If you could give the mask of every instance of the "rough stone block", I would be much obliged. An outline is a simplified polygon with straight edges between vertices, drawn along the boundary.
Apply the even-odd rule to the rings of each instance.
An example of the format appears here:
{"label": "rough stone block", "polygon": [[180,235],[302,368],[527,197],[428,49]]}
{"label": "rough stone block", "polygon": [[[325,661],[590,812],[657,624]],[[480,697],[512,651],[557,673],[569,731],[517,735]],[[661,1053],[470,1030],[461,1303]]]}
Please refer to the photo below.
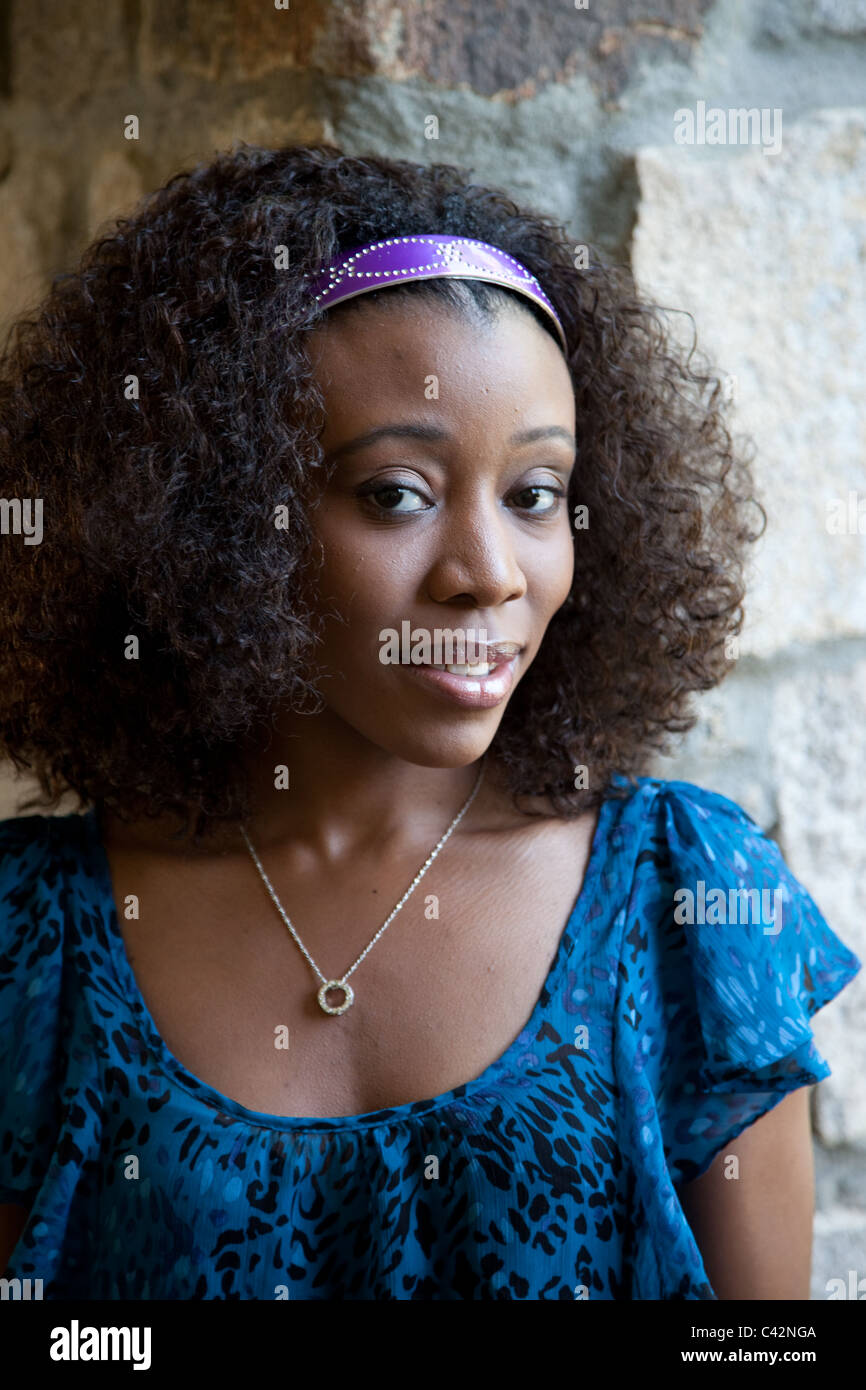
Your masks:
{"label": "rough stone block", "polygon": [[98,156],[92,168],[87,191],[87,225],[85,238],[88,242],[104,224],[131,210],[145,191],[140,173],[127,155],[121,150],[107,150]]}
{"label": "rough stone block", "polygon": [[[631,253],[640,286],[662,305],[694,314],[699,340],[734,395],[733,429],[751,435],[758,447],[755,469],[759,495],[769,515],[767,533],[753,548],[755,574],[742,641],[743,651],[766,656],[792,643],[866,633],[866,402],[862,388],[862,364],[866,349],[866,110],[826,111],[783,127],[781,152],[768,156],[759,147],[671,146],[646,149],[636,156],[641,199]],[[691,342],[692,326],[683,314],[673,314],[668,321],[684,342]],[[839,503],[841,534],[829,531],[833,503]],[[851,495],[862,519],[849,526]]]}
{"label": "rough stone block", "polygon": [[777,819],[768,736],[772,697],[772,679],[762,663],[752,662],[732,671],[722,685],[695,698],[695,708],[699,715],[697,725],[666,755],[657,755],[652,761],[651,774],[663,778],[688,781],[717,792],[737,803],[767,832],[771,832]]}
{"label": "rough stone block", "polygon": [[[213,82],[259,78],[279,69],[329,69],[321,63],[320,47],[329,27],[346,42],[363,23],[363,9],[358,15],[351,6],[342,15],[325,0],[295,0],[285,9],[251,0],[238,0],[234,5],[215,4],[210,0],[152,0],[143,13],[139,47],[141,70],[146,77],[180,73]],[[337,69],[344,76],[359,75],[348,65]],[[382,6],[370,6],[374,12]]]}
{"label": "rough stone block", "polygon": [[48,270],[51,254],[51,238],[45,228],[45,208],[61,208],[64,194],[62,179],[50,160],[43,159],[37,150],[26,158],[13,159],[11,170],[0,184],[0,245],[3,249],[0,265],[0,330],[5,331],[9,324],[26,310],[35,309],[48,287]]}
{"label": "rough stone block", "polygon": [[823,29],[832,34],[851,37],[866,34],[866,0],[808,0],[806,14],[810,28]]}
{"label": "rough stone block", "polygon": [[94,8],[84,5],[19,3],[10,7],[11,94],[15,101],[41,106],[51,119],[92,97],[93,92],[128,83],[133,74],[132,57],[135,37],[129,25],[129,5],[111,4]]}
{"label": "rough stone block", "polygon": [[149,75],[177,70],[212,81],[253,79],[279,69],[309,69],[325,75],[347,78],[377,75],[398,83],[420,79],[445,89],[460,89],[515,102],[534,96],[550,84],[568,82],[576,75],[585,76],[599,94],[609,99],[621,91],[643,62],[688,57],[696,47],[712,0],[656,0],[651,15],[635,14],[633,0],[607,0],[603,8],[594,3],[544,7],[527,0],[480,6],[473,0],[429,0],[422,5],[395,0],[292,1],[285,10],[251,0],[220,6],[209,0],[156,0],[146,8],[140,48],[143,73]]}
{"label": "rough stone block", "polygon": [[[813,1247],[811,1289],[811,1298],[816,1301],[827,1301],[834,1286],[827,1288],[831,1280],[842,1280],[845,1288],[846,1301],[862,1279],[866,1278],[866,1212],[844,1207],[837,1207],[825,1212],[816,1214],[813,1232]],[[866,1296],[865,1292],[858,1292],[856,1296],[860,1301]]]}

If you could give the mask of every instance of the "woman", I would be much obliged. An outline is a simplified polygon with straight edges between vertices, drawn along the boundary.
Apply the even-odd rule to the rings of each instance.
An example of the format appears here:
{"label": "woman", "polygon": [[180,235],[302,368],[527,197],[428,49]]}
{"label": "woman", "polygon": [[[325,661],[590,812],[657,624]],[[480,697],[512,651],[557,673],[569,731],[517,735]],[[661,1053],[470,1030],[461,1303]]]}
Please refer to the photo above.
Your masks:
{"label": "woman", "polygon": [[[11,343],[2,370],[4,495],[44,500],[44,538],[37,548],[5,536],[1,727],[6,757],[40,777],[43,811],[3,822],[1,991],[4,1065],[0,1160],[7,1277],[41,1278],[48,1298],[556,1299],[807,1298],[813,1202],[808,1087],[829,1074],[807,1022],[860,968],[761,830],[735,803],[694,785],[646,776],[648,754],[694,722],[689,696],[722,680],[742,617],[741,561],[750,529],[750,477],[720,418],[718,382],[683,360],[625,274],[579,260],[563,231],[451,167],[347,156],[327,145],[270,151],[245,146],[173,179],[92,248]],[[44,815],[71,788],[86,814]],[[744,899],[774,911],[737,918]]]}

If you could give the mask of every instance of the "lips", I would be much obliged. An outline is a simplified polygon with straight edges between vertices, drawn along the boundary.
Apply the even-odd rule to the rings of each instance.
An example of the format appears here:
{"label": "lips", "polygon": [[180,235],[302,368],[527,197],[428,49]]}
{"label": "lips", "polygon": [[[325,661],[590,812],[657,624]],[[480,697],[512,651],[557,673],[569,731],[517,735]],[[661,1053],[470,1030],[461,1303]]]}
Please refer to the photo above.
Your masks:
{"label": "lips", "polygon": [[519,654],[522,649],[521,643],[503,640],[479,645],[480,649],[480,661],[474,664],[453,664],[425,663],[429,669],[442,670],[458,676],[480,678],[488,676],[499,667]]}
{"label": "lips", "polygon": [[482,650],[485,660],[475,664],[418,664],[401,668],[424,684],[432,693],[452,705],[478,709],[492,708],[503,701],[509,694],[514,684],[516,658],[523,649],[521,644],[505,640],[484,644]]}

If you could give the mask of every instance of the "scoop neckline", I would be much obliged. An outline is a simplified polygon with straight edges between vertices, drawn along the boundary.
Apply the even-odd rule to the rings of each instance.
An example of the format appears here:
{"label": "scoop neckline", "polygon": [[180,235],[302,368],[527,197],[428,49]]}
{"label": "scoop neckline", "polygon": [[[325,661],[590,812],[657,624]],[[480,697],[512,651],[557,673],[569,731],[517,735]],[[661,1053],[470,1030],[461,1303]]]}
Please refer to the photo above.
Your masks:
{"label": "scoop neckline", "polygon": [[396,1106],[344,1116],[285,1116],[253,1110],[225,1095],[191,1071],[171,1051],[159,1031],[142,994],[131,965],[117,915],[110,866],[101,838],[96,806],[77,818],[86,824],[92,863],[101,896],[99,906],[106,932],[112,967],[126,1005],[135,1015],[159,1068],[189,1095],[251,1126],[285,1132],[354,1130],[384,1127],[438,1110],[485,1090],[498,1073],[506,1069],[512,1058],[540,1028],[542,1014],[566,970],[574,929],[587,922],[589,905],[602,869],[610,809],[617,798],[604,797],[600,805],[582,884],[560,936],[554,958],[531,1012],[512,1043],[476,1077],[434,1097],[405,1102]]}

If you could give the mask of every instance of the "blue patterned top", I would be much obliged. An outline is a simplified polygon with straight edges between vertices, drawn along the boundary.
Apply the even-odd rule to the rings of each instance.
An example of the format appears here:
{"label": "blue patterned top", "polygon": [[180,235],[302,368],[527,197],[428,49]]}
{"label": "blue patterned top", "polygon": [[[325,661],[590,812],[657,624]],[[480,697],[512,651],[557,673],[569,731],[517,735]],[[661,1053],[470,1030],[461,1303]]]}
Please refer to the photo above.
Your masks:
{"label": "blue patterned top", "polygon": [[809,1018],[855,976],[861,964],[832,931],[773,843],[735,802],[686,782],[620,778],[601,808],[584,883],[539,998],[520,1036],[481,1075],[444,1094],[365,1114],[327,1119],[252,1112],[194,1076],[168,1051],[139,992],[120,933],[95,812],[0,821],[0,1200],[33,1206],[6,1275],[43,1280],[43,1297],[58,1299],[714,1299],[705,1268],[678,1198],[678,1185],[700,1175],[733,1138],[792,1091],[831,1074],[813,1041]]}

